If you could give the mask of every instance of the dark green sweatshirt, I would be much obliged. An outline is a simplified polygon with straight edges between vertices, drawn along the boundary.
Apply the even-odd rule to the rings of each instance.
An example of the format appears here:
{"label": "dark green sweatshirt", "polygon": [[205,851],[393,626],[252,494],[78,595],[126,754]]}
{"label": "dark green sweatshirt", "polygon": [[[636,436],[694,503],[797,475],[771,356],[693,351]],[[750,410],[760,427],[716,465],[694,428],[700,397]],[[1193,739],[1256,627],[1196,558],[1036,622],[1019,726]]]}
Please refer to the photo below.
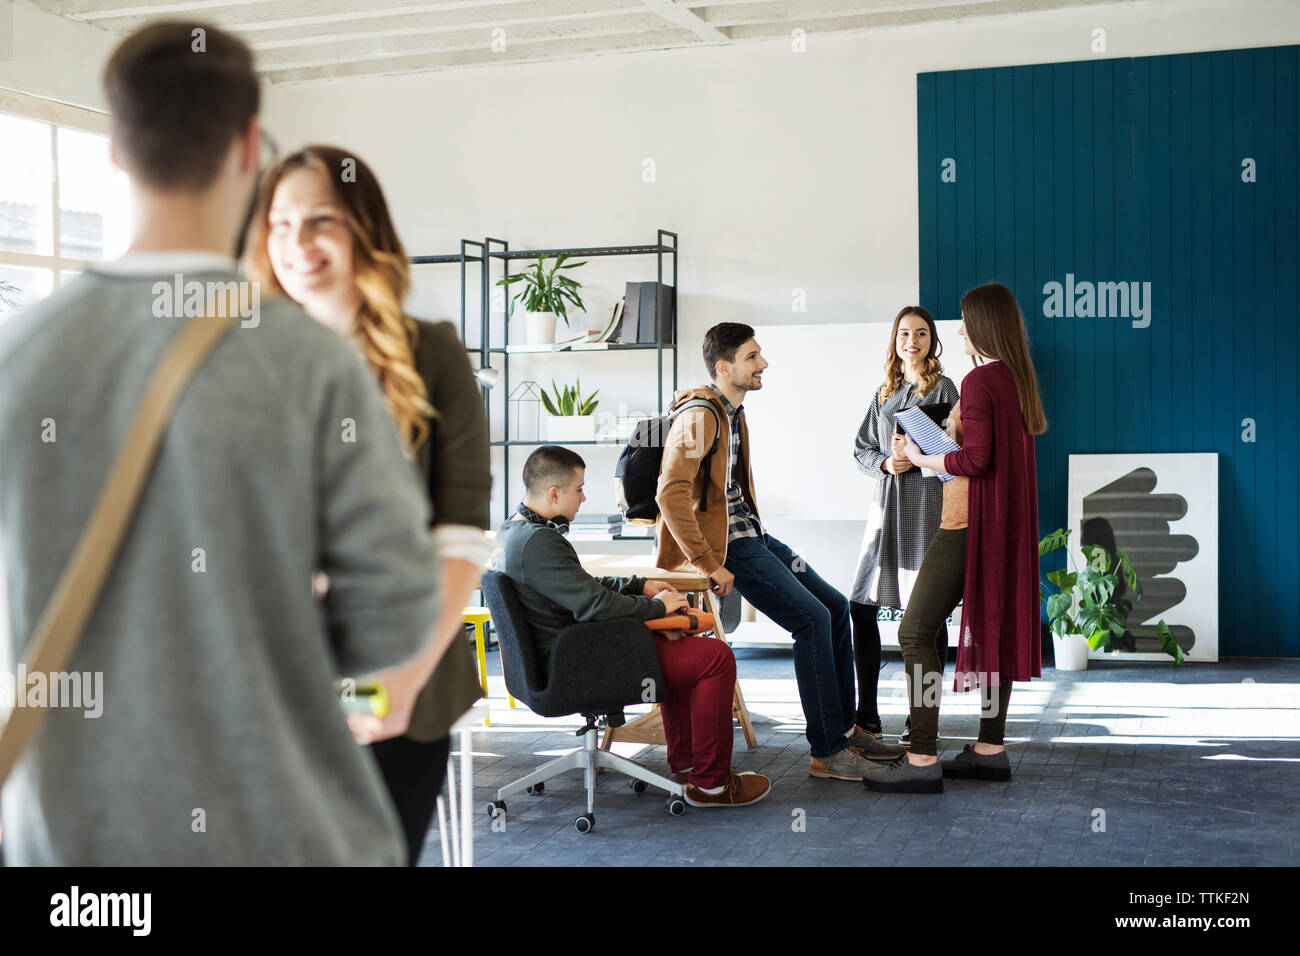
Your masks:
{"label": "dark green sweatshirt", "polygon": [[534,635],[543,672],[548,667],[550,650],[558,633],[566,627],[581,622],[630,618],[648,620],[665,616],[667,610],[660,600],[643,595],[646,578],[594,577],[585,571],[572,544],[554,529],[519,519],[505,522],[497,532],[498,550],[493,555],[493,568],[507,575],[515,586]]}

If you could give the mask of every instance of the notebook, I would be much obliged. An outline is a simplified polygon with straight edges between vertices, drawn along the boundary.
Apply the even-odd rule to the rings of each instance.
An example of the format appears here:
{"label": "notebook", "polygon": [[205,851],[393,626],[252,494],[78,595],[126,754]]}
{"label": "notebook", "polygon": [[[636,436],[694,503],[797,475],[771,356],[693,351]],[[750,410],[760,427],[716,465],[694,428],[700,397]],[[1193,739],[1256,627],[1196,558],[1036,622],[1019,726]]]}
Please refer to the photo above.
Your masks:
{"label": "notebook", "polygon": [[[895,422],[901,425],[925,454],[930,455],[944,454],[960,450],[960,446],[956,445],[935,423],[922,407],[914,407],[897,412],[894,417]],[[939,472],[938,478],[944,482],[950,481],[954,476]]]}
{"label": "notebook", "polygon": [[[944,421],[948,418],[952,410],[953,404],[949,402],[939,402],[926,405],[914,406],[919,408],[923,411],[942,429]],[[895,422],[895,434],[903,434],[903,429]]]}

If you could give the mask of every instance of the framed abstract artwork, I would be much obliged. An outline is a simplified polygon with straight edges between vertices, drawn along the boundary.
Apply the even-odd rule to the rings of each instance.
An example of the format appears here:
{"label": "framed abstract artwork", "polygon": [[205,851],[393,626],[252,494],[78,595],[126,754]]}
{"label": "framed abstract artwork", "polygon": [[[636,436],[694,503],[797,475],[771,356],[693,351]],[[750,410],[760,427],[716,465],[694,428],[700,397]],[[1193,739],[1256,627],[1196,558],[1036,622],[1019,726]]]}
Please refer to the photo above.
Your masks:
{"label": "framed abstract artwork", "polygon": [[[1120,549],[1127,551],[1142,590],[1142,599],[1134,603],[1124,635],[1112,639],[1110,646],[1090,651],[1090,659],[1112,659],[1122,653],[1127,659],[1169,661],[1156,636],[1156,624],[1164,619],[1190,661],[1218,661],[1219,638],[1218,454],[1208,453],[1180,454],[1146,454],[1069,455],[1069,524],[1072,550],[1082,545],[1101,545],[1114,555]],[[1113,600],[1129,596],[1126,583],[1122,579]]]}

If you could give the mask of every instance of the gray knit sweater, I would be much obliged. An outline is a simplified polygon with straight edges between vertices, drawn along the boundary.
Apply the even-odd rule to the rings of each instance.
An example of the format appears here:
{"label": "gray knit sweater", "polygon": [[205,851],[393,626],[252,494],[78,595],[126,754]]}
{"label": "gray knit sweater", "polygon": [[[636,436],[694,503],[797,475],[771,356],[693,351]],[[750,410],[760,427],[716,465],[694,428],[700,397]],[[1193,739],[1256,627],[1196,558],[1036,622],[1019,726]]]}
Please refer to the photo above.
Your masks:
{"label": "gray knit sweater", "polygon": [[[355,744],[332,684],[339,675],[362,675],[410,659],[427,639],[436,613],[436,575],[427,499],[372,377],[352,347],[289,303],[262,302],[259,325],[232,329],[199,370],[177,409],[121,552],[68,669],[102,676],[102,716],[67,707],[52,710],[3,792],[3,850],[8,864],[401,864],[406,856],[399,826],[372,758]],[[153,317],[154,283],[173,279],[89,273],[0,327],[0,669],[12,670],[82,529],[154,365],[186,319]],[[317,568],[329,575],[329,595],[316,600],[310,582]],[[187,275],[185,279],[238,279],[232,274]]]}

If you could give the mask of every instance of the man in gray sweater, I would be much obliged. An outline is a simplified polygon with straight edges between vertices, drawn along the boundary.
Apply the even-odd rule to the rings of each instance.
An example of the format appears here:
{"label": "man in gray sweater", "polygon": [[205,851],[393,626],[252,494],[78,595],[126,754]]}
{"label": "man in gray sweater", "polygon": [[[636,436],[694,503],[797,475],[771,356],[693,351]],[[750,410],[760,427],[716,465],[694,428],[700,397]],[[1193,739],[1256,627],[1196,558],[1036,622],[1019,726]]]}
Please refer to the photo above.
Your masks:
{"label": "man in gray sweater", "polygon": [[[526,461],[523,473],[526,496],[516,515],[500,527],[492,566],[511,579],[523,605],[539,651],[541,669],[548,669],[550,650],[560,630],[579,622],[623,619],[651,620],[687,607],[686,597],[663,581],[641,578],[592,577],[583,569],[573,545],[564,537],[584,498],[585,461],[570,449],[550,445],[537,448]],[[686,785],[685,800],[695,807],[735,807],[753,804],[767,796],[772,784],[765,775],[732,771],[732,704],[736,671],[734,655],[726,643],[714,638],[670,632],[646,633],[655,643],[667,686],[661,710],[673,780]]]}
{"label": "man in gray sweater", "polygon": [[[127,256],[91,268],[42,303],[0,324],[0,675],[12,674],[94,505],[151,373],[173,338],[195,317],[186,300],[234,288],[242,321],[215,347],[179,402],[117,561],[66,670],[103,691],[94,709],[58,700],[3,791],[3,850],[7,864],[402,864],[407,851],[377,770],[350,733],[333,681],[345,675],[363,675],[411,659],[428,641],[437,610],[435,556],[426,497],[376,385],[353,348],[288,302],[265,302],[239,278],[231,255],[258,176],[258,86],[247,47],[213,27],[203,27],[203,50],[194,24],[159,23],[126,39],[108,63],[105,80],[113,117],[113,154],[133,179],[136,232]],[[29,687],[18,686],[14,705],[33,706]],[[313,590],[316,571],[329,579],[323,600]]]}

